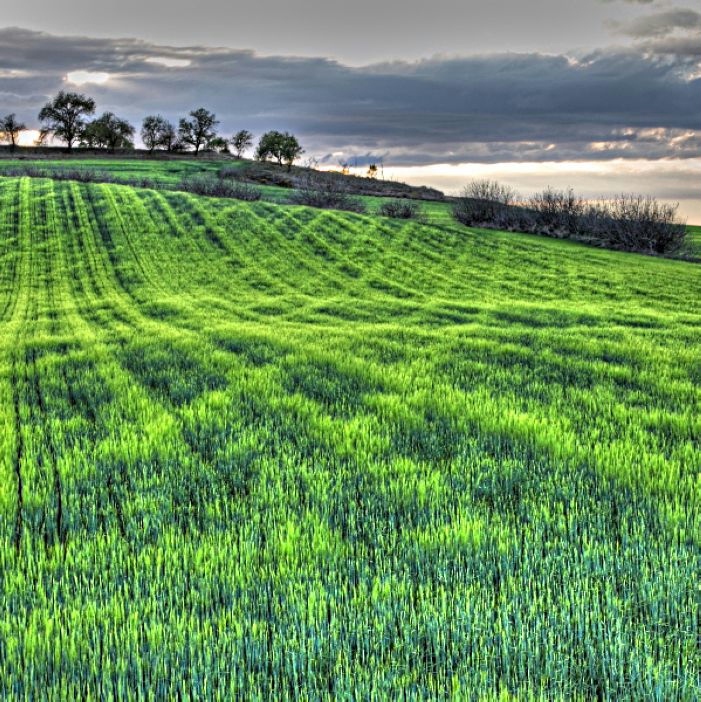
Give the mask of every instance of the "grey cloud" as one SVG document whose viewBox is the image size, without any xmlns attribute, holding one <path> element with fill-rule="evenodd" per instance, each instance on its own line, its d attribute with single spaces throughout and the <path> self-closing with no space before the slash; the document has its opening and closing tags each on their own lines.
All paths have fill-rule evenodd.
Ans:
<svg viewBox="0 0 701 702">
<path fill-rule="evenodd" d="M 607 45 L 609 38 L 601 23 L 610 13 L 622 18 L 635 12 L 639 6 L 628 4 L 615 7 L 591 0 L 532 0 L 523 3 L 510 0 L 434 0 L 428 2 L 416 0 L 273 0 L 235 0 L 231 3 L 218 0 L 136 0 L 39 0 L 23 3 L 8 1 L 3 4 L 2 21 L 9 25 L 89 36 L 137 36 L 157 43 L 222 45 L 254 48 L 268 54 L 340 57 L 356 66 L 388 59 L 426 56 L 438 50 L 449 53 L 477 53 L 498 50 L 562 52 L 577 46 L 594 48 Z"/>
<path fill-rule="evenodd" d="M 618 33 L 638 39 L 664 37 L 678 30 L 693 30 L 701 28 L 701 13 L 686 8 L 673 8 L 667 10 L 637 18 L 627 23 L 613 23 L 612 27 Z"/>
<path fill-rule="evenodd" d="M 659 39 L 641 42 L 638 47 L 645 52 L 663 55 L 671 55 L 678 58 L 683 57 L 687 57 L 691 60 L 688 65 L 692 71 L 695 64 L 698 67 L 699 60 L 701 60 L 701 31 L 694 34 L 683 36 L 669 36 Z"/>
<path fill-rule="evenodd" d="M 112 110 L 138 125 L 145 114 L 160 112 L 173 120 L 200 104 L 216 112 L 225 134 L 245 127 L 258 133 L 271 128 L 294 130 L 309 154 L 357 153 L 360 159 L 383 155 L 385 162 L 409 165 L 436 162 L 585 159 L 605 159 L 615 157 L 687 158 L 699 156 L 698 127 L 701 122 L 701 80 L 691 78 L 696 66 L 687 56 L 654 56 L 630 51 L 604 52 L 573 58 L 535 54 L 507 54 L 378 64 L 361 68 L 345 66 L 331 59 L 263 56 L 248 51 L 196 46 L 176 47 L 151 44 L 143 41 L 63 37 L 17 29 L 0 29 L 0 56 L 4 57 L 0 77 L 0 100 L 5 111 L 16 111 L 25 122 L 33 123 L 42 104 L 59 89 L 69 87 L 62 78 L 73 70 L 102 71 L 113 77 L 105 84 L 78 87 L 96 98 L 99 110 Z M 171 68 L 146 60 L 157 56 L 191 61 L 187 67 Z"/>
</svg>

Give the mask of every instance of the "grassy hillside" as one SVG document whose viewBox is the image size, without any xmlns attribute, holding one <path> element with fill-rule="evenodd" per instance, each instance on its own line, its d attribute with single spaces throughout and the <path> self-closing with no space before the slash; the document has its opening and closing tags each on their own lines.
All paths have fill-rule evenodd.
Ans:
<svg viewBox="0 0 701 702">
<path fill-rule="evenodd" d="M 374 180 L 332 172 L 325 172 L 294 166 L 289 174 L 287 168 L 276 164 L 221 156 L 213 158 L 209 155 L 198 158 L 182 156 L 170 160 L 156 157 L 127 158 L 116 156 L 89 157 L 85 155 L 77 158 L 62 153 L 63 158 L 0 158 L 0 176 L 20 169 L 30 169 L 53 172 L 90 172 L 94 174 L 107 176 L 108 180 L 134 185 L 136 181 L 147 180 L 157 185 L 173 188 L 186 179 L 201 177 L 215 177 L 222 170 L 237 174 L 240 179 L 253 184 L 261 191 L 267 200 L 286 202 L 292 190 L 312 174 L 323 182 L 341 182 L 352 192 L 358 193 L 372 210 L 387 198 L 396 197 L 408 197 L 425 199 L 426 213 L 450 213 L 450 204 L 442 200 L 442 193 L 433 189 L 411 186 L 389 180 Z"/>
<path fill-rule="evenodd" d="M 145 178 L 158 183 L 175 185 L 185 178 L 200 175 L 215 175 L 222 167 L 233 168 L 244 163 L 239 161 L 228 161 L 205 159 L 184 158 L 169 160 L 161 160 L 118 158 L 103 158 L 25 159 L 0 159 L 0 175 L 11 170 L 25 167 L 52 170 L 93 171 L 107 174 L 116 180 L 128 180 Z"/>
<path fill-rule="evenodd" d="M 3 698 L 315 699 L 442 698 L 493 699 L 502 694 L 571 699 L 697 699 L 701 669 L 701 486 L 701 268 L 691 264 L 602 251 L 547 239 L 296 208 L 197 198 L 187 194 L 24 178 L 0 180 L 0 692 Z"/>
<path fill-rule="evenodd" d="M 438 199 L 443 193 L 429 188 L 415 187 L 389 180 L 374 180 L 332 172 L 321 172 L 294 166 L 291 173 L 273 163 L 261 163 L 249 160 L 236 160 L 231 157 L 207 155 L 199 158 L 182 155 L 170 158 L 154 157 L 141 153 L 130 157 L 83 154 L 79 151 L 71 155 L 63 153 L 57 159 L 56 148 L 45 149 L 44 158 L 13 158 L 9 151 L 0 160 L 0 174 L 28 175 L 23 169 L 58 174 L 89 172 L 95 182 L 116 182 L 143 187 L 155 187 L 176 190 L 186 181 L 200 178 L 216 180 L 220 172 L 227 171 L 260 192 L 264 200 L 281 204 L 288 204 L 295 187 L 304 186 L 306 178 L 312 173 L 323 190 L 323 182 L 341 182 L 355 198 L 365 205 L 367 212 L 377 214 L 381 205 L 395 198 L 413 198 L 420 217 L 424 222 L 442 227 L 454 225 L 453 208 L 455 198 Z M 687 260 L 701 261 L 701 226 L 689 226 L 690 235 L 685 245 L 675 257 Z M 236 181 L 228 178 L 230 184 Z"/>
<path fill-rule="evenodd" d="M 701 258 L 701 226 L 688 226 L 687 228 L 689 232 L 689 248 L 697 258 Z"/>
</svg>

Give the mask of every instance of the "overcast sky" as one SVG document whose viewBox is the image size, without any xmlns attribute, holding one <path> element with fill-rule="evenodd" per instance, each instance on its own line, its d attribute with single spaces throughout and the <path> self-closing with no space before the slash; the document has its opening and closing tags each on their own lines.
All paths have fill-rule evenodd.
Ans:
<svg viewBox="0 0 701 702">
<path fill-rule="evenodd" d="M 0 33 L 0 113 L 13 112 L 35 127 L 37 110 L 59 89 L 78 89 L 96 97 L 99 111 L 111 110 L 139 124 L 145 114 L 159 112 L 173 120 L 201 104 L 217 113 L 223 131 L 289 129 L 298 134 L 309 155 L 330 166 L 343 159 L 362 165 L 382 158 L 387 172 L 455 189 L 472 175 L 485 173 L 506 178 L 526 194 L 548 176 L 554 185 L 574 185 L 588 197 L 634 189 L 681 201 L 684 213 L 701 222 L 701 190 L 688 176 L 699 171 L 701 151 L 701 5 L 670 0 L 552 0 L 475 2 L 471 0 L 354 0 L 258 0 L 254 2 L 162 0 L 107 2 L 100 0 L 37 1 L 3 8 Z"/>
<path fill-rule="evenodd" d="M 579 49 L 587 51 L 623 40 L 623 29 L 646 16 L 671 9 L 667 3 L 590 0 L 340 0 L 119 0 L 34 0 L 29 3 L 9 3 L 2 13 L 3 24 L 57 33 L 98 37 L 136 37 L 162 44 L 220 46 L 253 50 L 265 54 L 331 57 L 357 66 L 386 60 L 423 58 L 437 54 L 462 55 L 507 51 L 561 53 Z M 691 0 L 689 6 L 699 5 Z"/>
</svg>

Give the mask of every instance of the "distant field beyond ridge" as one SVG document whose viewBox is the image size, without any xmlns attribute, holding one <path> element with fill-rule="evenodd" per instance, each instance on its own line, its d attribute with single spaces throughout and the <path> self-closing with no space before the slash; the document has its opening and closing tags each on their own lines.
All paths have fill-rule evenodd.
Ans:
<svg viewBox="0 0 701 702">
<path fill-rule="evenodd" d="M 468 229 L 445 220 L 431 225 L 273 204 L 206 199 L 182 193 L 26 178 L 0 178 L 0 697 L 8 699 L 512 699 L 692 700 L 701 697 L 701 479 L 701 266 L 607 251 L 549 239 Z"/>
</svg>

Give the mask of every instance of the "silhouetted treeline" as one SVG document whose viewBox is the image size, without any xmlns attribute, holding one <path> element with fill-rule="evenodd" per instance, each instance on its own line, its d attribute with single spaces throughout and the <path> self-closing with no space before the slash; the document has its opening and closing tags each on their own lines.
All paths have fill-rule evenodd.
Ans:
<svg viewBox="0 0 701 702">
<path fill-rule="evenodd" d="M 50 138 L 64 143 L 70 153 L 75 147 L 113 152 L 134 148 L 135 126 L 111 112 L 105 112 L 100 117 L 90 120 L 96 109 L 95 99 L 80 93 L 60 91 L 54 98 L 43 106 L 38 115 L 41 126 L 36 146 L 44 145 Z M 214 113 L 200 106 L 179 120 L 177 128 L 162 115 L 148 115 L 143 120 L 140 135 L 146 149 L 151 153 L 157 150 L 169 152 L 193 152 L 196 157 L 201 151 L 228 153 L 230 146 L 238 159 L 253 146 L 253 134 L 246 129 L 239 130 L 230 139 L 218 134 L 216 128 L 219 122 Z M 289 169 L 304 151 L 297 138 L 288 132 L 272 130 L 261 135 L 256 151 L 256 158 L 261 161 L 272 159 L 281 165 L 286 164 Z M 27 130 L 26 124 L 19 122 L 13 112 L 0 120 L 0 141 L 8 142 L 13 150 L 17 145 L 20 133 Z"/>
</svg>

